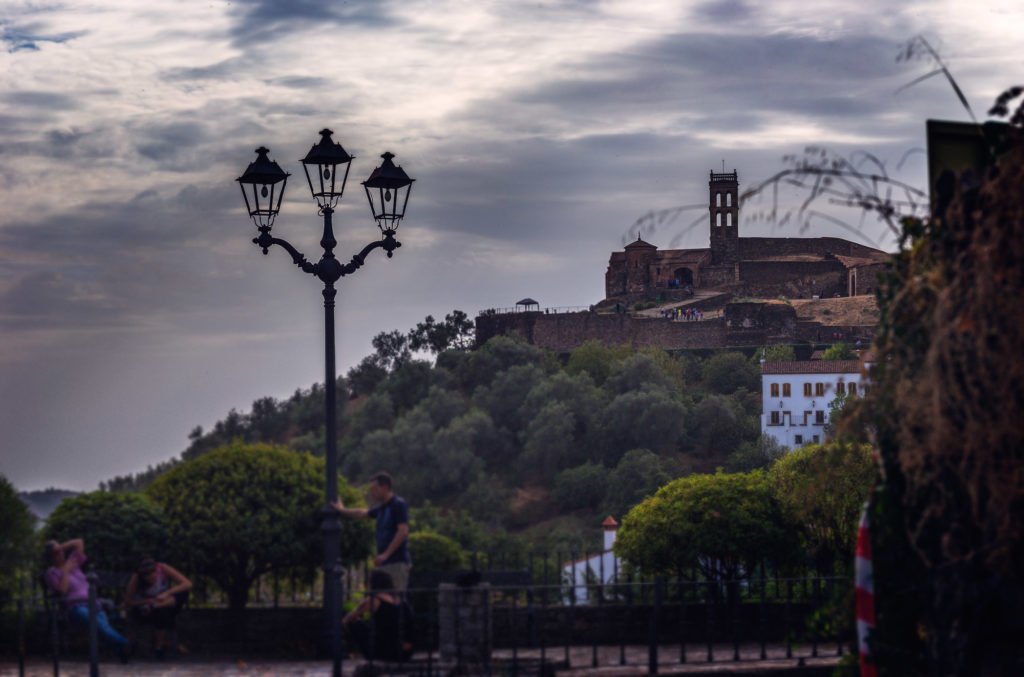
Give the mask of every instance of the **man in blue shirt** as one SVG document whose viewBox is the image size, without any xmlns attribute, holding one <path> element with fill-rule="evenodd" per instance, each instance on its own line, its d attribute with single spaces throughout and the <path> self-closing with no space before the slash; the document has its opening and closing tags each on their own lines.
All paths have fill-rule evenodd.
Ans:
<svg viewBox="0 0 1024 677">
<path fill-rule="evenodd" d="M 369 491 L 371 499 L 376 505 L 371 509 L 353 508 L 346 508 L 340 498 L 332 505 L 340 515 L 350 518 L 374 518 L 376 522 L 376 544 L 378 553 L 374 560 L 376 569 L 387 572 L 391 577 L 396 591 L 404 591 L 407 587 L 411 562 L 411 558 L 408 550 L 409 514 L 407 502 L 393 492 L 391 476 L 385 472 L 378 472 L 371 479 Z"/>
</svg>

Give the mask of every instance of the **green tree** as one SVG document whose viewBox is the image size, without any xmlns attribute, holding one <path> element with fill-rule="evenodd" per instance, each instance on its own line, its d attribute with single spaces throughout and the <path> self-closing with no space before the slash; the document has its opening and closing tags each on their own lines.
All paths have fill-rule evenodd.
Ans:
<svg viewBox="0 0 1024 677">
<path fill-rule="evenodd" d="M 574 375 L 586 372 L 597 385 L 602 385 L 612 371 L 615 364 L 629 356 L 633 352 L 628 345 L 609 347 L 597 340 L 593 339 L 585 342 L 572 351 L 565 369 L 570 374 Z"/>
<path fill-rule="evenodd" d="M 460 310 L 455 310 L 445 316 L 444 322 L 437 322 L 431 315 L 427 316 L 423 322 L 417 323 L 416 327 L 408 333 L 408 345 L 414 351 L 427 350 L 436 355 L 449 350 L 463 351 L 468 350 L 473 346 L 475 334 L 475 324 L 469 318 L 466 313 Z"/>
<path fill-rule="evenodd" d="M 583 509 L 595 510 L 604 500 L 608 489 L 609 479 L 609 471 L 602 464 L 587 462 L 581 465 L 564 470 L 556 476 L 553 491 L 553 498 L 560 509 L 567 512 Z"/>
<path fill-rule="evenodd" d="M 61 502 L 47 520 L 43 533 L 44 538 L 63 542 L 75 538 L 84 538 L 86 545 L 86 552 L 96 569 L 118 571 L 134 571 L 143 555 L 149 554 L 154 557 L 169 557 L 167 528 L 159 506 L 142 493 L 112 493 L 97 491 L 69 498 Z"/>
<path fill-rule="evenodd" d="M 380 364 L 375 356 L 366 356 L 358 364 L 350 369 L 346 375 L 346 380 L 349 385 L 350 393 L 353 397 L 371 394 L 386 379 L 388 372 L 386 368 Z"/>
<path fill-rule="evenodd" d="M 755 442 L 759 432 L 756 420 L 744 412 L 735 396 L 709 395 L 699 402 L 694 409 L 690 418 L 692 427 L 691 438 L 693 446 L 700 455 L 723 459 L 737 450 L 745 442 Z"/>
<path fill-rule="evenodd" d="M 751 391 L 757 391 L 760 387 L 760 375 L 758 366 L 752 364 L 742 353 L 734 352 L 720 352 L 707 359 L 702 366 L 702 379 L 706 387 L 711 391 L 722 394 L 731 394 L 741 387 Z"/>
<path fill-rule="evenodd" d="M 528 422 L 525 417 L 529 414 L 523 407 L 530 392 L 547 378 L 544 371 L 534 364 L 516 365 L 498 374 L 488 386 L 480 386 L 473 394 L 474 402 L 490 415 L 497 427 L 516 432 L 525 428 Z"/>
<path fill-rule="evenodd" d="M 625 454 L 608 477 L 607 491 L 604 511 L 621 518 L 628 510 L 667 483 L 671 478 L 665 470 L 659 457 L 648 449 L 632 449 Z"/>
<path fill-rule="evenodd" d="M 320 514 L 324 501 L 322 493 L 324 460 L 265 444 L 245 444 L 238 441 L 178 466 L 153 483 L 146 492 L 163 509 L 168 531 L 169 557 L 183 569 L 212 578 L 228 596 L 230 609 L 238 611 L 245 607 L 253 581 L 267 572 L 295 567 L 315 567 L 319 561 L 322 545 L 319 534 Z M 367 523 L 342 519 L 342 555 L 345 565 L 360 561 L 370 554 L 371 535 Z M 361 505 L 361 496 L 339 476 L 339 495 L 347 505 Z"/>
<path fill-rule="evenodd" d="M 0 475 L 0 613 L 4 610 L 18 589 L 21 575 L 33 565 L 34 530 L 35 518 L 18 495 L 12 484 L 4 477 Z"/>
<path fill-rule="evenodd" d="M 604 451 L 603 458 L 606 464 L 616 464 L 627 450 L 635 448 L 647 448 L 661 455 L 676 451 L 685 438 L 687 413 L 684 406 L 664 390 L 653 390 L 628 392 L 618 396 L 604 408 L 601 416 L 600 431 Z"/>
<path fill-rule="evenodd" d="M 831 442 L 823 445 L 809 445 L 785 454 L 768 470 L 768 476 L 777 499 L 792 523 L 798 525 L 808 549 L 822 569 L 831 569 L 834 564 L 852 564 L 859 519 L 866 500 L 878 478 L 877 469 L 868 446 Z"/>
<path fill-rule="evenodd" d="M 409 359 L 398 364 L 380 387 L 389 395 L 395 407 L 396 412 L 402 412 L 412 408 L 426 397 L 431 385 L 432 373 L 432 367 L 427 361 Z"/>
<path fill-rule="evenodd" d="M 752 359 L 758 363 L 761 359 L 769 362 L 776 361 L 796 361 L 795 352 L 793 346 L 785 344 L 773 344 L 764 346 L 754 354 Z"/>
<path fill-rule="evenodd" d="M 762 435 L 755 441 L 747 441 L 742 443 L 737 450 L 728 456 L 724 465 L 724 469 L 729 472 L 747 472 L 752 470 L 769 468 L 772 464 L 786 453 L 785 448 L 780 445 L 773 435 Z"/>
<path fill-rule="evenodd" d="M 823 360 L 851 360 L 858 358 L 852 346 L 844 342 L 837 342 L 825 350 L 822 356 Z"/>
<path fill-rule="evenodd" d="M 409 548 L 414 557 L 417 571 L 430 572 L 448 572 L 460 569 L 466 565 L 467 557 L 465 552 L 459 544 L 451 538 L 432 531 L 417 531 L 410 534 L 409 539 Z"/>
<path fill-rule="evenodd" d="M 543 350 L 525 342 L 521 339 L 508 336 L 496 336 L 487 341 L 484 345 L 468 354 L 465 359 L 457 362 L 456 374 L 464 389 L 471 392 L 481 385 L 488 385 L 500 373 L 516 365 L 534 365 L 541 368 L 545 361 L 545 354 Z"/>
<path fill-rule="evenodd" d="M 796 557 L 797 547 L 793 533 L 764 473 L 756 471 L 750 473 L 693 475 L 672 481 L 630 511 L 622 521 L 615 545 L 615 553 L 647 574 L 671 574 L 697 567 L 706 577 L 731 579 L 753 571 L 755 566 L 763 560 L 782 565 Z"/>
<path fill-rule="evenodd" d="M 659 389 L 671 393 L 675 392 L 681 383 L 671 377 L 652 355 L 644 353 L 639 353 L 630 356 L 616 363 L 604 384 L 605 390 L 613 394 L 620 394 L 633 391 Z"/>
</svg>

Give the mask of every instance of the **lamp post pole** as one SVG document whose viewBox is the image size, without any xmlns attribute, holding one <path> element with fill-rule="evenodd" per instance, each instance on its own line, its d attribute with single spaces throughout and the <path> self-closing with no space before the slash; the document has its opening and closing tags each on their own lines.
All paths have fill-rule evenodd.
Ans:
<svg viewBox="0 0 1024 677">
<path fill-rule="evenodd" d="M 336 363 L 334 310 L 337 291 L 334 284 L 342 277 L 354 273 L 374 249 L 382 247 L 389 259 L 401 244 L 395 239 L 396 229 L 404 214 L 413 181 L 401 168 L 393 164 L 391 153 L 382 154 L 383 161 L 363 184 L 381 237 L 367 245 L 346 264 L 341 264 L 332 252 L 337 244 L 333 230 L 333 209 L 342 196 L 352 158 L 340 145 L 331 140 L 332 131 L 323 129 L 319 143 L 314 145 L 302 162 L 312 195 L 323 218 L 322 256 L 316 264 L 311 263 L 287 241 L 273 236 L 270 232 L 279 210 L 288 176 L 268 155 L 269 150 L 262 146 L 256 150 L 257 158 L 238 179 L 249 214 L 257 226 L 259 234 L 253 241 L 267 255 L 271 246 L 278 245 L 287 251 L 296 265 L 323 282 L 325 329 L 325 498 L 320 529 L 323 538 L 324 560 L 323 639 L 326 650 L 332 661 L 334 677 L 342 676 L 343 646 L 341 632 L 342 587 L 341 530 L 339 516 L 332 506 L 338 498 Z M 339 164 L 345 171 L 338 182 Z"/>
</svg>

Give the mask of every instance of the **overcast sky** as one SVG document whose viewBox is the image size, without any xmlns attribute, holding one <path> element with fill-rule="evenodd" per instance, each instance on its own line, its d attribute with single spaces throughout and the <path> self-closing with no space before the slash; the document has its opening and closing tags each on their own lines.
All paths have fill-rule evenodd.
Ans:
<svg viewBox="0 0 1024 677">
<path fill-rule="evenodd" d="M 87 490 L 113 475 L 134 472 L 181 453 L 195 424 L 208 427 L 233 407 L 245 411 L 258 396 L 284 397 L 323 378 L 321 285 L 295 268 L 283 250 L 260 255 L 235 181 L 261 143 L 291 173 L 325 125 L 353 155 L 352 183 L 365 179 L 386 149 L 417 180 L 394 259 L 374 254 L 361 271 L 340 283 L 338 359 L 342 372 L 370 351 L 370 338 L 380 330 L 407 329 L 426 315 L 509 305 L 527 295 L 547 306 L 588 305 L 602 299 L 606 262 L 642 213 L 706 201 L 708 169 L 737 169 L 744 188 L 782 168 L 782 157 L 819 144 L 845 156 L 862 149 L 875 153 L 900 178 L 924 186 L 923 154 L 906 152 L 923 148 L 925 118 L 968 119 L 948 85 L 935 77 L 899 94 L 896 89 L 931 69 L 926 61 L 897 62 L 900 45 L 921 33 L 940 49 L 980 117 L 1000 90 L 1020 80 L 1020 0 L 899 2 L 775 0 L 768 2 L 425 0 L 234 0 L 230 2 L 4 1 L 0 18 L 0 470 L 22 490 L 56 486 Z M 320 220 L 304 184 L 292 180 L 274 231 L 317 259 Z M 335 216 L 342 259 L 373 239 L 376 231 L 361 193 L 352 190 Z M 707 247 L 706 228 L 683 232 L 690 215 L 645 237 L 660 246 Z M 799 228 L 742 221 L 745 235 L 800 235 Z M 867 219 L 859 241 L 894 247 L 884 227 Z M 822 220 L 808 234 L 849 235 Z"/>
</svg>

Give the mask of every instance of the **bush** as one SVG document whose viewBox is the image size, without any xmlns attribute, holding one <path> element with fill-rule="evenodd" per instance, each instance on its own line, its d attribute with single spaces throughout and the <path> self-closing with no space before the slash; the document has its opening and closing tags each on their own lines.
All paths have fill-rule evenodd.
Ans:
<svg viewBox="0 0 1024 677">
<path fill-rule="evenodd" d="M 147 554 L 159 559 L 170 556 L 167 530 L 162 512 L 158 505 L 143 494 L 113 493 L 97 491 L 68 498 L 61 502 L 48 519 L 43 534 L 44 538 L 62 542 L 75 538 L 83 538 L 90 562 L 97 569 L 115 571 L 134 571 L 141 558 Z"/>
<path fill-rule="evenodd" d="M 435 573 L 440 572 L 448 572 L 462 568 L 466 565 L 467 557 L 465 552 L 456 541 L 446 536 L 430 531 L 418 531 L 409 535 L 409 548 L 416 570 Z"/>
</svg>

